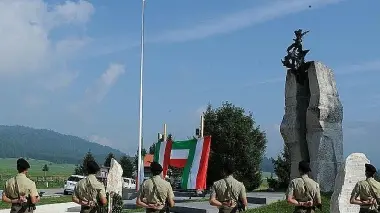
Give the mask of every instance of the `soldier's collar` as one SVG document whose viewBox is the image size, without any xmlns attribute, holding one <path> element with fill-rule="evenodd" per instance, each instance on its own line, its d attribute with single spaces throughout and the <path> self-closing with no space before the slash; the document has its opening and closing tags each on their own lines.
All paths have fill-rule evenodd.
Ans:
<svg viewBox="0 0 380 213">
<path fill-rule="evenodd" d="M 26 176 L 26 174 L 22 173 L 18 173 L 17 176 Z"/>
<path fill-rule="evenodd" d="M 300 176 L 302 177 L 309 177 L 308 174 L 304 174 L 302 175 Z"/>
</svg>

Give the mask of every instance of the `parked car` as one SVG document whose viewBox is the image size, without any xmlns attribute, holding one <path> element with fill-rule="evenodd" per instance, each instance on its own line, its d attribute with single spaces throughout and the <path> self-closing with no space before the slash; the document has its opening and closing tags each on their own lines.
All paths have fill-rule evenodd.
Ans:
<svg viewBox="0 0 380 213">
<path fill-rule="evenodd" d="M 66 182 L 65 180 L 64 189 L 64 195 L 68 195 L 69 193 L 73 193 L 75 187 L 78 182 L 83 179 L 87 177 L 79 175 L 78 175 L 71 175 L 67 180 Z"/>
<path fill-rule="evenodd" d="M 123 178 L 124 182 L 123 183 L 123 188 L 130 189 L 136 189 L 136 181 L 134 179 L 130 178 Z"/>
</svg>

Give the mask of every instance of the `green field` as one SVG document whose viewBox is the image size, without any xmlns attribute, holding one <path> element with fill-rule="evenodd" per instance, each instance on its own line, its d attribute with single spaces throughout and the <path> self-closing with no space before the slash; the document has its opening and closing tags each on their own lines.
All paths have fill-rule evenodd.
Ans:
<svg viewBox="0 0 380 213">
<path fill-rule="evenodd" d="M 55 164 L 47 161 L 41 160 L 28 159 L 29 164 L 30 162 L 31 167 L 29 170 L 29 175 L 32 176 L 42 176 L 45 174 L 42 170 L 43 166 L 47 164 L 49 168 L 49 171 L 47 172 L 47 176 L 67 176 L 71 175 L 74 171 L 75 167 L 75 165 L 71 164 Z M 17 173 L 16 167 L 16 163 L 17 159 L 15 158 L 0 158 L 0 174 L 3 175 L 13 175 Z"/>
<path fill-rule="evenodd" d="M 41 160 L 28 159 L 29 164 L 30 163 L 31 167 L 28 174 L 30 178 L 36 182 L 37 188 L 41 189 L 46 187 L 46 183 L 36 180 L 41 180 L 44 175 L 44 171 L 41 171 L 45 164 L 48 165 L 49 171 L 45 173 L 48 180 L 49 178 L 49 188 L 59 188 L 63 187 L 64 182 L 74 171 L 76 165 L 70 164 L 55 164 L 47 161 Z M 0 158 L 0 189 L 2 189 L 6 180 L 17 174 L 16 165 L 17 158 Z"/>
</svg>

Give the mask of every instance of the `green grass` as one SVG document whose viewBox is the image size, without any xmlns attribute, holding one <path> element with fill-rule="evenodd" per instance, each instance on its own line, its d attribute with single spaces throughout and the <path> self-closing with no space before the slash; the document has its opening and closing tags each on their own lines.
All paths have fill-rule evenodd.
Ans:
<svg viewBox="0 0 380 213">
<path fill-rule="evenodd" d="M 71 202 L 71 196 L 62 196 L 58 197 L 42 197 L 40 202 L 37 205 L 37 209 L 38 207 L 38 205 L 55 204 L 56 203 L 64 203 Z M 9 209 L 11 205 L 7 203 L 0 201 L 0 209 Z"/>
<path fill-rule="evenodd" d="M 294 211 L 294 206 L 293 206 L 289 204 L 285 201 L 280 201 L 265 206 L 253 209 L 246 211 L 248 213 L 279 213 L 277 212 L 286 213 L 293 213 Z M 317 210 L 317 212 L 325 213 L 329 213 L 330 211 L 330 200 L 331 196 L 329 195 L 323 195 L 322 198 L 322 204 L 323 206 L 322 211 Z"/>
<path fill-rule="evenodd" d="M 42 171 L 43 165 L 47 164 L 49 168 L 49 172 L 46 172 L 46 176 L 50 179 L 48 188 L 62 188 L 66 179 L 73 173 L 75 169 L 75 165 L 71 164 L 55 164 L 48 161 L 40 160 L 28 159 L 29 164 L 30 163 L 31 167 L 29 170 L 28 175 L 31 179 L 35 181 L 38 189 L 43 189 L 47 188 L 45 182 L 36 181 L 37 177 L 42 178 L 44 175 L 44 171 Z M 17 158 L 0 158 L 0 189 L 3 189 L 4 183 L 10 178 L 17 174 L 16 165 Z"/>
<path fill-rule="evenodd" d="M 29 175 L 32 176 L 44 176 L 44 172 L 42 171 L 43 165 L 47 164 L 49 168 L 49 171 L 47 172 L 47 176 L 67 176 L 67 177 L 73 173 L 75 168 L 75 165 L 71 164 L 55 164 L 48 161 L 40 160 L 29 159 L 28 161 L 31 166 L 29 170 Z M 0 158 L 0 174 L 5 176 L 6 175 L 11 175 L 11 176 L 17 173 L 16 167 L 16 163 L 17 159 L 15 158 Z"/>
</svg>

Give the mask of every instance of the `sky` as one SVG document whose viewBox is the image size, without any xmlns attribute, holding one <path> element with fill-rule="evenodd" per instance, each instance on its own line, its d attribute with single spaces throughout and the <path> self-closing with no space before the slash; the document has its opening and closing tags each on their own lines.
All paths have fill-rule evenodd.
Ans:
<svg viewBox="0 0 380 213">
<path fill-rule="evenodd" d="M 162 131 L 164 122 L 168 125 L 168 132 L 183 140 L 193 135 L 200 122 L 200 116 L 210 102 L 215 108 L 227 101 L 244 108 L 248 112 L 252 112 L 257 123 L 267 134 L 268 142 L 266 156 L 276 156 L 282 149 L 283 141 L 278 129 L 284 114 L 284 89 L 286 72 L 280 61 L 286 53 L 287 46 L 291 44 L 294 35 L 293 31 L 300 28 L 311 31 L 304 39 L 304 48 L 310 49 L 307 60 L 321 61 L 334 70 L 340 98 L 344 108 L 344 153 L 364 152 L 371 161 L 380 162 L 378 134 L 380 127 L 380 86 L 378 82 L 380 75 L 380 12 L 380 0 L 359 1 L 355 0 L 244 0 L 240 1 L 220 0 L 197 1 L 191 0 L 146 0 L 145 21 L 145 54 L 143 79 L 143 128 L 144 146 L 148 147 L 157 139 L 157 133 Z M 0 123 L 6 125 L 19 125 L 50 129 L 61 133 L 75 135 L 134 155 L 138 146 L 140 57 L 141 0 L 91 0 L 0 0 L 0 93 L 1 101 Z"/>
</svg>

